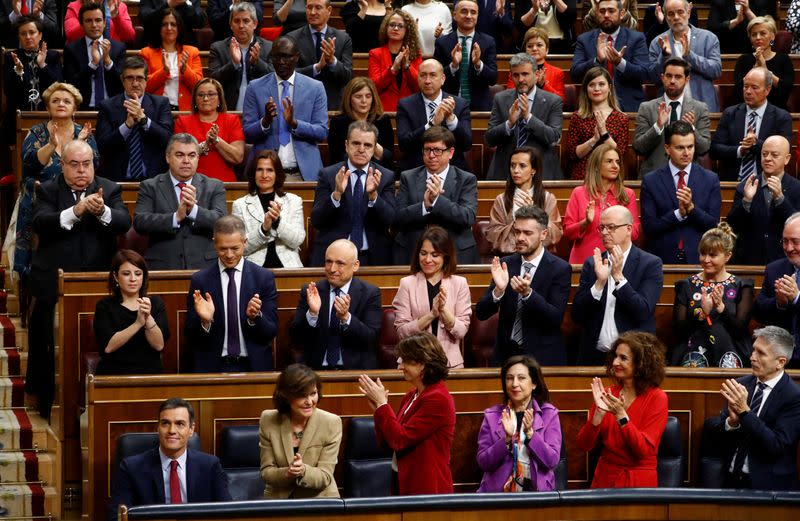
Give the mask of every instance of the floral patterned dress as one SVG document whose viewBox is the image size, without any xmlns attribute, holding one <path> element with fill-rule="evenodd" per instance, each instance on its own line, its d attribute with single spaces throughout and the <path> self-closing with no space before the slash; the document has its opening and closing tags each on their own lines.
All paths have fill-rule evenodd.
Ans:
<svg viewBox="0 0 800 521">
<path fill-rule="evenodd" d="M 576 150 L 578 146 L 593 137 L 596 125 L 596 120 L 593 114 L 586 118 L 580 117 L 577 111 L 572 114 L 566 136 L 565 151 L 568 155 L 569 162 L 572 166 L 570 178 L 574 180 L 584 179 L 586 175 L 586 168 L 591 152 L 587 154 L 582 158 L 578 158 Z M 628 118 L 626 114 L 618 111 L 611 111 L 606 120 L 606 129 L 615 142 L 621 159 L 623 163 L 627 149 L 629 133 L 628 128 Z"/>
</svg>

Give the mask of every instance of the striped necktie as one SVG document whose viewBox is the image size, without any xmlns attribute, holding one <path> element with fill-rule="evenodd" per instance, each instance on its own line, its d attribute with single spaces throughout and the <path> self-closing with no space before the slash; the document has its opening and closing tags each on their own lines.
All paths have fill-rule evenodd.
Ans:
<svg viewBox="0 0 800 521">
<path fill-rule="evenodd" d="M 523 346 L 522 317 L 522 312 L 523 302 L 521 296 L 518 296 L 517 307 L 515 321 L 512 330 L 511 339 L 519 345 Z M 534 266 L 534 264 L 529 262 L 523 262 L 523 278 L 527 277 L 530 273 Z M 505 290 L 509 290 L 508 286 Z"/>
<path fill-rule="evenodd" d="M 739 181 L 746 179 L 756 170 L 755 155 L 752 147 L 742 159 L 741 167 L 739 175 Z M 757 115 L 755 111 L 751 111 L 749 115 L 746 133 L 755 132 L 756 130 L 756 125 Z"/>
<path fill-rule="evenodd" d="M 462 56 L 459 72 L 460 82 L 460 95 L 469 105 L 471 100 L 469 77 L 470 53 L 470 48 L 467 43 L 469 37 L 465 36 L 461 36 Z"/>
</svg>

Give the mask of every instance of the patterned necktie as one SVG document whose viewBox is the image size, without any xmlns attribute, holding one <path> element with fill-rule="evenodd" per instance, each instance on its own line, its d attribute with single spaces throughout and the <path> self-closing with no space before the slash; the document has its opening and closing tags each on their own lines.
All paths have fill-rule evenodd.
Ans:
<svg viewBox="0 0 800 521">
<path fill-rule="evenodd" d="M 326 360 L 329 367 L 336 367 L 339 363 L 341 349 L 340 344 L 340 335 L 341 323 L 336 313 L 335 306 L 331 303 L 330 312 L 329 337 L 326 355 Z M 342 294 L 342 290 L 339 288 L 333 288 L 334 299 L 338 297 Z"/>
<path fill-rule="evenodd" d="M 669 122 L 672 123 L 677 121 L 678 119 L 678 111 L 680 103 L 677 101 L 672 101 L 669 103 L 671 107 L 670 119 Z"/>
<path fill-rule="evenodd" d="M 239 356 L 241 352 L 240 346 L 239 329 L 239 319 L 238 302 L 235 279 L 236 268 L 225 268 L 228 277 L 226 311 L 227 331 L 227 351 L 229 356 Z"/>
<path fill-rule="evenodd" d="M 685 180 L 686 172 L 682 170 L 678 172 L 679 179 L 678 177 L 677 188 L 679 190 L 685 188 L 686 184 Z M 681 234 L 678 245 L 678 250 L 684 250 L 684 240 L 682 234 Z"/>
<path fill-rule="evenodd" d="M 182 499 L 179 475 L 177 471 L 178 465 L 177 460 L 170 460 L 170 477 L 169 482 L 170 488 L 171 504 L 179 504 L 183 503 Z"/>
<path fill-rule="evenodd" d="M 145 178 L 145 167 L 143 161 L 142 142 L 141 129 L 140 125 L 134 125 L 127 137 L 128 150 L 129 154 L 129 162 L 128 177 L 132 180 L 140 180 Z"/>
<path fill-rule="evenodd" d="M 738 448 L 734 460 L 733 469 L 733 473 L 737 474 L 741 472 L 745 461 L 748 455 L 751 438 L 746 435 L 743 441 Z M 763 398 L 763 392 L 767 385 L 759 381 L 750 402 L 750 414 L 755 414 L 757 417 L 759 412 Z"/>
<path fill-rule="evenodd" d="M 322 37 L 322 33 L 318 31 L 314 32 L 315 44 L 315 49 L 316 61 L 319 62 L 321 58 L 322 51 L 321 46 Z"/>
<path fill-rule="evenodd" d="M 520 117 L 516 124 L 517 138 L 517 148 L 523 147 L 527 144 L 528 136 L 528 131 L 525 120 L 524 122 L 520 113 Z M 526 99 L 530 106 L 530 102 L 527 97 Z"/>
<path fill-rule="evenodd" d="M 468 38 L 465 36 L 461 36 L 462 56 L 459 70 L 460 84 L 460 95 L 467 103 L 469 106 L 471 99 L 469 77 L 470 49 L 467 43 Z"/>
<path fill-rule="evenodd" d="M 741 167 L 739 175 L 739 181 L 746 179 L 756 170 L 755 155 L 752 147 L 742 159 Z M 751 111 L 749 115 L 746 134 L 752 132 L 756 132 L 756 125 L 757 115 L 755 111 Z"/>
<path fill-rule="evenodd" d="M 363 247 L 364 225 L 364 213 L 363 209 L 364 201 L 364 188 L 362 182 L 362 178 L 365 174 L 364 170 L 358 169 L 354 172 L 357 177 L 353 187 L 351 207 L 352 215 L 351 213 L 352 230 L 350 235 L 350 239 L 360 252 Z"/>
<path fill-rule="evenodd" d="M 288 126 L 284 118 L 283 103 L 283 99 L 288 98 L 290 93 L 289 86 L 289 82 L 284 79 L 281 83 L 281 93 L 278 105 L 278 111 L 279 141 L 279 145 L 284 146 L 290 144 L 290 134 Z"/>
<path fill-rule="evenodd" d="M 523 346 L 522 315 L 523 302 L 520 295 L 518 298 L 517 305 L 516 315 L 512 330 L 511 339 L 519 345 Z M 533 263 L 527 262 L 523 262 L 523 278 L 529 275 L 534 266 Z M 509 290 L 508 286 L 505 290 Z"/>
<path fill-rule="evenodd" d="M 437 104 L 433 101 L 429 101 L 427 104 L 428 112 L 429 116 L 428 119 L 428 123 L 429 125 L 433 125 L 433 119 L 437 108 Z"/>
<path fill-rule="evenodd" d="M 606 58 L 606 67 L 613 82 L 614 74 L 614 65 L 610 58 Z M 607 39 L 608 46 L 613 47 L 613 39 L 612 35 L 608 34 Z"/>
</svg>

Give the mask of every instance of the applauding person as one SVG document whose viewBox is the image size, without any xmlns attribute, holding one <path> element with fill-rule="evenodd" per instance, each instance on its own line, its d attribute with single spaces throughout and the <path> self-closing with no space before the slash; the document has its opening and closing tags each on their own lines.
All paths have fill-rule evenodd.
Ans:
<svg viewBox="0 0 800 521">
<path fill-rule="evenodd" d="M 384 110 L 389 111 L 396 111 L 399 99 L 404 98 L 418 91 L 418 77 L 419 67 L 422 60 L 416 22 L 407 12 L 396 10 L 386 16 L 380 28 L 380 40 L 385 45 L 369 50 L 369 76 L 377 87 Z"/>
</svg>

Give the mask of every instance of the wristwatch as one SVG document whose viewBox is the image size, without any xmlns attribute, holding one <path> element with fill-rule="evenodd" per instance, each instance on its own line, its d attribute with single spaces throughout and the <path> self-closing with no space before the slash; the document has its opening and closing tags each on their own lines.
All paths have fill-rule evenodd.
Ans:
<svg viewBox="0 0 800 521">
<path fill-rule="evenodd" d="M 622 417 L 624 418 L 618 419 L 618 424 L 621 426 L 619 427 L 624 427 L 629 421 L 627 417 Z"/>
</svg>

